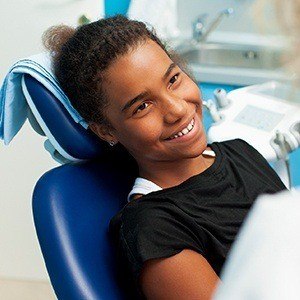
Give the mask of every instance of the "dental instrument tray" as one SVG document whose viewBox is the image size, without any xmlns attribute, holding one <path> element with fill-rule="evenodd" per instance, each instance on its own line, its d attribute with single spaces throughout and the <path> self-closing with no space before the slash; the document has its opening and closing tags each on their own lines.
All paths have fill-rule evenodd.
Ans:
<svg viewBox="0 0 300 300">
<path fill-rule="evenodd" d="M 284 159 L 288 153 L 293 151 L 300 146 L 300 91 L 290 85 L 274 81 L 233 90 L 227 94 L 222 88 L 215 91 L 215 96 L 218 107 L 210 100 L 207 101 L 208 105 L 206 105 L 212 115 L 214 122 L 208 131 L 208 138 L 209 142 L 229 140 L 236 138 L 240 138 L 246 141 L 258 150 L 269 162 Z"/>
</svg>

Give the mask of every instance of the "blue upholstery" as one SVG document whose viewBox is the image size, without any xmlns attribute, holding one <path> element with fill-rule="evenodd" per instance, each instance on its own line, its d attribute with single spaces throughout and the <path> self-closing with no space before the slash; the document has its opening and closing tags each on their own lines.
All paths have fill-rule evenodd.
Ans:
<svg viewBox="0 0 300 300">
<path fill-rule="evenodd" d="M 28 74 L 24 74 L 24 78 L 27 89 L 41 117 L 44 121 L 49 130 L 55 138 L 58 144 L 71 156 L 78 159 L 89 159 L 101 156 L 105 147 L 104 142 L 101 142 L 90 130 L 86 130 L 79 124 L 74 122 L 74 121 L 68 112 L 64 107 L 61 102 L 54 98 L 54 96 L 39 82 Z"/>
<path fill-rule="evenodd" d="M 86 132 L 81 133 L 81 125 L 71 122 L 52 94 L 44 90 L 35 79 L 26 77 L 26 85 L 31 97 L 55 137 L 60 138 L 63 147 L 73 145 L 73 141 L 83 143 L 76 148 L 79 156 L 97 156 L 97 158 L 81 162 L 71 163 L 52 169 L 43 175 L 36 184 L 33 195 L 33 212 L 35 225 L 39 241 L 51 282 L 58 299 L 94 299 L 124 299 L 128 296 L 117 279 L 118 275 L 118 267 L 115 262 L 113 248 L 108 233 L 109 220 L 126 204 L 126 197 L 137 174 L 137 167 L 133 159 L 120 145 L 115 148 L 97 153 L 98 139 L 94 145 L 93 140 Z"/>
</svg>

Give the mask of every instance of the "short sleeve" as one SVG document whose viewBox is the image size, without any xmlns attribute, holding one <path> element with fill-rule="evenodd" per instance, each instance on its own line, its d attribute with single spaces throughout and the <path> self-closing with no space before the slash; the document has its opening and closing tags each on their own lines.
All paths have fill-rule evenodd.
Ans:
<svg viewBox="0 0 300 300">
<path fill-rule="evenodd" d="M 133 215 L 125 215 L 120 230 L 120 244 L 127 260 L 133 276 L 137 279 L 141 271 L 144 262 L 150 259 L 170 257 L 180 252 L 185 249 L 193 249 L 204 256 L 204 239 L 199 238 L 201 234 L 193 221 L 177 208 L 163 207 L 154 207 L 152 208 L 143 210 Z"/>
</svg>

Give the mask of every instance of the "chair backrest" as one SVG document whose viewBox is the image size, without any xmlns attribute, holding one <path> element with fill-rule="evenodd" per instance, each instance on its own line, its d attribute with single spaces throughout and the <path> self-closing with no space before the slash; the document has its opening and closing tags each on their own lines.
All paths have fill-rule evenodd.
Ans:
<svg viewBox="0 0 300 300">
<path fill-rule="evenodd" d="M 50 279 L 58 299 L 125 299 L 127 296 L 118 281 L 118 267 L 115 262 L 113 247 L 108 234 L 109 220 L 126 204 L 126 198 L 134 179 L 137 175 L 137 167 L 134 161 L 121 146 L 110 149 L 111 152 L 100 147 L 97 138 L 94 144 L 88 133 L 77 128 L 79 125 L 65 115 L 64 107 L 59 105 L 58 100 L 33 78 L 26 76 L 25 83 L 27 90 L 38 112 L 56 140 L 59 140 L 62 147 L 68 150 L 74 156 L 72 145 L 80 140 L 82 144 L 76 148 L 77 157 L 89 159 L 85 161 L 69 163 L 51 170 L 44 174 L 36 184 L 33 195 L 33 212 L 35 225 L 39 241 Z M 85 149 L 91 146 L 92 149 Z"/>
</svg>

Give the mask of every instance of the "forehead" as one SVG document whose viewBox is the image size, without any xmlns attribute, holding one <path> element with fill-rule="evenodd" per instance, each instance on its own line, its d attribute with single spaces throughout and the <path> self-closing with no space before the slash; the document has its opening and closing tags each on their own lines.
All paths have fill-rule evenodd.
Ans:
<svg viewBox="0 0 300 300">
<path fill-rule="evenodd" d="M 164 74 L 172 61 L 165 52 L 158 44 L 151 40 L 149 40 L 133 49 L 126 54 L 118 58 L 108 69 L 106 73 L 104 85 L 105 89 L 108 94 L 110 99 L 114 100 L 118 106 L 134 97 L 140 93 L 146 91 L 150 92 L 161 81 Z"/>
</svg>

